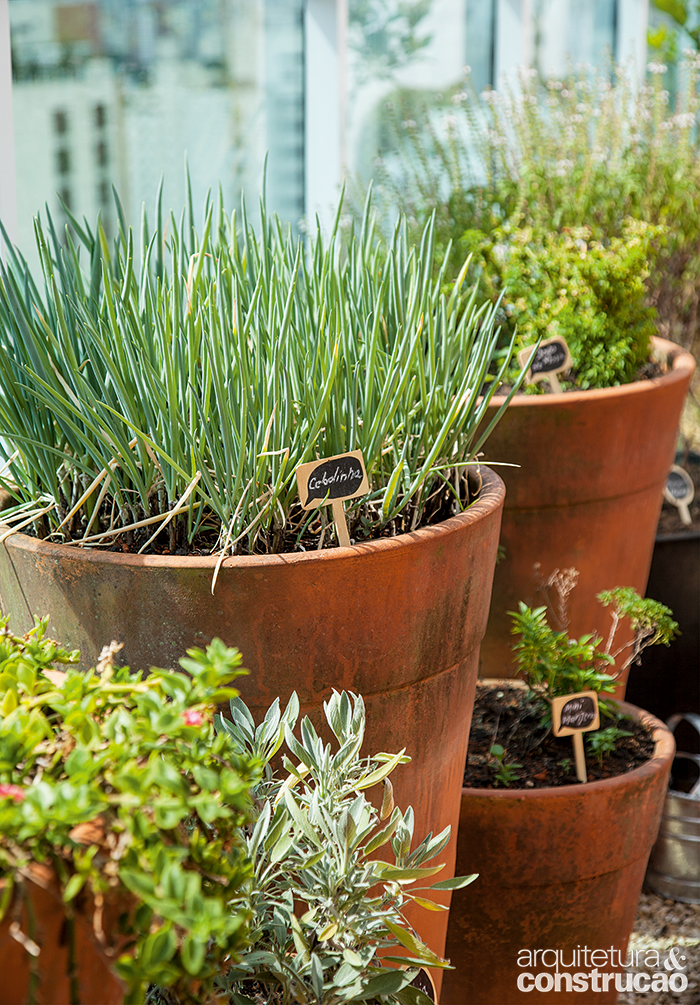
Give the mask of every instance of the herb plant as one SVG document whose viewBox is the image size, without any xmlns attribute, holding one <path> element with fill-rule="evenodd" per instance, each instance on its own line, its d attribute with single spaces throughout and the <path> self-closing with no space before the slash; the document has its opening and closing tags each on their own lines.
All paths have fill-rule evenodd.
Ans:
<svg viewBox="0 0 700 1005">
<path fill-rule="evenodd" d="M 585 738 L 590 751 L 597 757 L 599 764 L 602 764 L 604 756 L 611 753 L 616 749 L 619 740 L 623 737 L 634 735 L 630 732 L 622 729 L 616 726 L 610 726 L 586 734 Z"/>
<path fill-rule="evenodd" d="M 68 914 L 86 912 L 115 970 L 128 988 L 126 1003 L 140 1004 L 150 981 L 169 987 L 193 1003 L 206 995 L 226 959 L 246 945 L 246 910 L 228 906 L 250 875 L 239 830 L 250 811 L 249 788 L 259 775 L 256 760 L 236 751 L 227 733 L 215 734 L 210 718 L 216 704 L 238 694 L 230 684 L 240 673 L 240 655 L 216 639 L 205 651 L 190 650 L 180 672 L 154 670 L 147 678 L 111 662 L 118 645 L 108 646 L 97 669 L 85 673 L 72 669 L 80 654 L 67 652 L 45 635 L 46 621 L 38 622 L 24 638 L 11 634 L 6 617 L 0 624 L 0 873 L 5 882 L 0 910 L 4 915 L 25 893 L 33 862 L 47 863 L 56 874 Z M 101 930 L 102 920 L 114 905 L 122 916 L 119 925 Z M 31 947 L 32 931 L 23 933 L 24 945 Z"/>
<path fill-rule="evenodd" d="M 647 305 L 645 282 L 656 254 L 651 245 L 664 230 L 628 217 L 623 223 L 621 237 L 614 237 L 606 244 L 591 240 L 591 228 L 583 227 L 558 233 L 541 233 L 532 228 L 498 228 L 489 236 L 479 231 L 467 231 L 462 241 L 474 254 L 474 261 L 482 272 L 482 282 L 507 315 L 507 327 L 516 334 L 516 350 L 556 335 L 565 338 L 572 356 L 571 379 L 577 388 L 609 387 L 634 381 L 650 357 L 652 336 L 656 334 L 655 311 Z M 528 393 L 544 392 L 540 384 L 528 386 Z M 513 371 L 510 379 L 517 380 L 517 371 Z"/>
<path fill-rule="evenodd" d="M 490 749 L 489 753 L 496 760 L 497 764 L 494 777 L 497 784 L 508 787 L 519 779 L 519 773 L 518 769 L 522 769 L 522 764 L 512 763 L 506 760 L 506 752 L 504 748 L 501 744 L 493 744 Z"/>
<path fill-rule="evenodd" d="M 297 239 L 261 206 L 261 225 L 255 231 L 243 210 L 240 217 L 206 201 L 202 234 L 196 232 L 191 201 L 181 221 L 163 215 L 159 194 L 153 226 L 144 212 L 138 236 L 129 229 L 118 204 L 120 231 L 111 245 L 99 221 L 95 229 L 73 217 L 62 239 L 49 217 L 35 228 L 43 275 L 38 285 L 18 250 L 0 267 L 0 419 L 5 457 L 0 482 L 17 502 L 3 517 L 17 531 L 29 526 L 37 536 L 69 544 L 167 552 L 266 553 L 296 549 L 312 523 L 319 542 L 318 514 L 300 509 L 294 473 L 298 463 L 361 448 L 372 491 L 348 507 L 349 532 L 357 538 L 409 530 L 460 510 L 467 503 L 465 470 L 488 435 L 476 431 L 497 384 L 486 378 L 496 349 L 495 306 L 479 302 L 476 286 L 463 290 L 465 269 L 451 294 L 442 293 L 444 275 L 434 278 L 434 229 L 429 223 L 417 248 L 409 245 L 405 226 L 399 223 L 386 251 L 378 247 L 368 204 L 361 227 L 341 248 L 338 220 L 328 241 Z"/>
<path fill-rule="evenodd" d="M 520 639 L 513 647 L 520 675 L 524 678 L 534 698 L 541 706 L 545 717 L 549 718 L 549 706 L 553 698 L 590 689 L 601 694 L 614 693 L 617 680 L 633 661 L 638 661 L 642 650 L 649 645 L 659 643 L 668 644 L 677 633 L 678 625 L 672 619 L 670 610 L 657 601 L 642 598 L 631 588 L 621 587 L 600 594 L 598 598 L 605 606 L 613 605 L 613 618 L 605 652 L 601 650 L 602 637 L 589 634 L 577 640 L 568 637 L 568 631 L 554 631 L 546 621 L 547 607 L 532 609 L 521 602 L 517 613 L 511 612 L 514 632 Z M 632 640 L 613 651 L 618 626 L 624 618 L 628 618 L 634 633 Z M 571 580 L 575 581 L 575 570 L 564 570 Z M 600 706 L 605 709 L 605 701 Z"/>
<path fill-rule="evenodd" d="M 387 137 L 377 181 L 386 204 L 402 208 L 416 233 L 435 212 L 438 261 L 448 256 L 447 278 L 457 276 L 464 251 L 463 238 L 473 231 L 484 234 L 487 245 L 498 228 L 532 228 L 535 243 L 540 244 L 546 236 L 584 227 L 590 228 L 590 240 L 608 247 L 621 233 L 626 217 L 666 228 L 647 281 L 648 303 L 658 309 L 660 330 L 687 347 L 697 346 L 700 255 L 700 172 L 698 114 L 700 103 L 700 55 L 688 50 L 678 62 L 678 90 L 673 104 L 664 83 L 664 64 L 649 63 L 647 80 L 637 80 L 629 67 L 615 66 L 596 73 L 588 68 L 556 78 L 541 78 L 536 69 L 524 69 L 515 85 L 475 94 L 468 76 L 448 93 L 428 96 L 407 90 L 393 94 L 382 134 Z"/>
<path fill-rule="evenodd" d="M 277 700 L 257 727 L 241 699 L 231 701 L 231 720 L 218 717 L 218 729 L 231 737 L 241 753 L 265 763 L 265 777 L 255 790 L 257 820 L 248 830 L 246 845 L 255 872 L 242 903 L 251 913 L 251 947 L 229 973 L 225 983 L 235 1005 L 257 1002 L 309 1005 L 339 1005 L 344 1002 L 373 1001 L 406 1005 L 427 1005 L 429 998 L 410 984 L 420 966 L 441 967 L 448 965 L 429 950 L 407 923 L 402 908 L 412 901 L 430 910 L 444 909 L 430 899 L 430 890 L 455 890 L 476 879 L 475 875 L 425 885 L 443 866 L 429 865 L 449 841 L 449 827 L 436 836 L 429 834 L 412 851 L 413 813 L 410 807 L 404 812 L 395 806 L 389 774 L 406 758 L 403 752 L 360 757 L 365 728 L 365 709 L 362 697 L 334 692 L 323 708 L 328 725 L 338 744 L 335 750 L 318 736 L 309 718 L 302 719 L 299 739 L 293 733 L 299 709 L 295 694 L 282 714 Z M 364 793 L 381 784 L 384 790 L 381 808 L 377 811 Z M 285 770 L 272 769 L 273 757 Z"/>
</svg>

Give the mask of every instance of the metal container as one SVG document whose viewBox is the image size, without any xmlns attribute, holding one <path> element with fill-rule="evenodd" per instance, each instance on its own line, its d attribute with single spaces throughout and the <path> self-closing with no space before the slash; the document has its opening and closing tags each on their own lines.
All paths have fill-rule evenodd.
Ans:
<svg viewBox="0 0 700 1005">
<path fill-rule="evenodd" d="M 700 904 L 700 755 L 677 751 L 674 767 L 678 761 L 692 761 L 697 767 L 698 778 L 688 793 L 669 789 L 664 808 L 659 834 L 651 854 L 646 875 L 646 885 L 652 892 L 680 902 Z M 700 715 L 693 713 L 672 715 L 666 724 L 673 733 L 678 723 L 684 720 L 690 723 L 700 732 Z"/>
</svg>

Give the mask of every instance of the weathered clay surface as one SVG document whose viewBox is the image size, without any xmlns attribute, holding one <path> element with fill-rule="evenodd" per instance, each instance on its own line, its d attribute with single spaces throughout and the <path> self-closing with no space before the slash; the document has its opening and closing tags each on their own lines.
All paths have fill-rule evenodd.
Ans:
<svg viewBox="0 0 700 1005">
<path fill-rule="evenodd" d="M 442 876 L 452 875 L 462 777 L 477 673 L 479 645 L 485 629 L 504 494 L 503 482 L 484 468 L 484 484 L 480 499 L 461 515 L 407 535 L 313 553 L 228 558 L 221 567 L 214 597 L 210 590 L 216 558 L 173 558 L 102 553 L 40 542 L 20 534 L 9 537 L 0 548 L 0 596 L 16 630 L 31 626 L 30 612 L 50 614 L 50 632 L 70 648 L 81 648 L 85 665 L 94 665 L 102 646 L 114 638 L 124 642 L 123 661 L 133 667 L 174 666 L 189 646 L 203 646 L 215 636 L 240 649 L 251 674 L 237 683 L 258 722 L 276 696 L 285 701 L 296 689 L 303 711 L 321 723 L 323 702 L 335 687 L 362 694 L 368 707 L 365 753 L 406 748 L 413 761 L 394 773 L 397 805 L 414 807 L 418 840 L 451 824 L 454 838 L 440 859 L 448 866 Z M 413 922 L 439 952 L 444 948 L 445 915 L 421 910 Z"/>
<path fill-rule="evenodd" d="M 537 592 L 539 583 L 557 569 L 578 568 L 579 581 L 569 600 L 570 634 L 577 636 L 596 631 L 606 638 L 611 615 L 595 600 L 598 592 L 618 586 L 632 586 L 644 596 L 665 482 L 675 451 L 678 422 L 694 365 L 693 357 L 672 343 L 656 338 L 656 347 L 670 357 L 671 370 L 662 377 L 608 389 L 514 398 L 484 448 L 488 460 L 518 464 L 520 468 L 498 468 L 508 488 L 500 537 L 505 554 L 497 565 L 487 632 L 481 647 L 480 676 L 505 677 L 514 675 L 510 611 L 517 610 L 519 601 L 538 606 L 546 602 L 543 594 Z M 496 409 L 500 400 L 495 396 L 489 408 Z"/>
<path fill-rule="evenodd" d="M 663 724 L 628 704 L 624 708 L 649 719 L 654 725 L 657 743 L 654 758 L 637 769 L 612 779 L 548 789 L 463 789 L 456 868 L 458 873 L 479 872 L 479 880 L 453 895 L 446 954 L 456 968 L 444 977 L 441 1005 L 515 1005 L 519 1002 L 548 1002 L 555 992 L 518 991 L 518 954 L 522 949 L 561 950 L 567 959 L 575 948 L 624 951 L 631 931 L 648 857 L 658 831 L 674 748 L 673 737 Z M 574 992 L 577 1002 L 614 1005 L 618 997 L 614 987 L 608 992 Z M 591 971 L 591 965 L 574 967 L 571 972 Z M 538 965 L 526 971 L 535 974 L 548 969 Z"/>
<path fill-rule="evenodd" d="M 25 901 L 16 893 L 0 926 L 0 1000 L 6 1005 L 25 1005 L 29 1000 L 41 1005 L 68 1005 L 73 1001 L 70 974 L 71 964 L 66 933 L 66 910 L 55 875 L 46 864 L 32 863 L 25 884 Z M 110 971 L 110 961 L 94 934 L 92 911 L 82 912 L 79 907 L 86 901 L 82 895 L 74 905 L 75 967 L 79 1005 L 122 1005 L 126 989 Z M 33 958 L 10 932 L 13 922 L 17 923 L 22 937 L 30 936 L 40 949 L 39 955 Z M 108 905 L 101 917 L 105 928 L 116 924 L 118 909 L 115 905 Z M 30 990 L 30 974 L 33 963 L 36 974 L 36 982 Z"/>
</svg>

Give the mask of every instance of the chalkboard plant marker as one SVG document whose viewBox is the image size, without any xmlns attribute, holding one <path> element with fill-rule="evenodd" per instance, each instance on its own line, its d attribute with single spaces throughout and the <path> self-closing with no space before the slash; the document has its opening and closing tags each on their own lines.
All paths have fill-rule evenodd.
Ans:
<svg viewBox="0 0 700 1005">
<path fill-rule="evenodd" d="M 521 368 L 530 363 L 526 377 L 526 382 L 531 384 L 547 379 L 553 392 L 558 394 L 562 390 L 557 375 L 571 368 L 572 360 L 568 345 L 563 337 L 557 336 L 540 342 L 538 346 L 528 346 L 520 350 L 517 355 Z"/>
<path fill-rule="evenodd" d="M 572 735 L 577 777 L 583 783 L 587 783 L 587 776 L 582 733 L 600 728 L 600 721 L 597 692 L 591 690 L 552 698 L 552 731 L 555 736 Z"/>
<path fill-rule="evenodd" d="M 347 527 L 343 502 L 366 494 L 370 490 L 361 450 L 357 450 L 316 460 L 297 466 L 296 475 L 301 505 L 304 510 L 309 510 L 328 503 L 332 505 L 333 517 L 340 546 L 349 547 L 351 543 Z"/>
<path fill-rule="evenodd" d="M 694 497 L 694 484 L 688 472 L 683 468 L 674 464 L 670 469 L 664 491 L 665 500 L 678 508 L 682 523 L 687 526 L 693 522 L 688 508 Z"/>
</svg>

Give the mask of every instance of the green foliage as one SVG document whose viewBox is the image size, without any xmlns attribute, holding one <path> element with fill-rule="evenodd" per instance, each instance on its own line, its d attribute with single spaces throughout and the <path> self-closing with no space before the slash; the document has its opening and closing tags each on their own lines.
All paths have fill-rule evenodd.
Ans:
<svg viewBox="0 0 700 1005">
<path fill-rule="evenodd" d="M 545 718 L 549 719 L 548 707 L 553 698 L 587 690 L 603 694 L 615 692 L 617 680 L 631 662 L 638 661 L 642 650 L 650 645 L 663 642 L 667 645 L 677 632 L 678 626 L 672 619 L 670 610 L 657 601 L 640 597 L 633 588 L 622 587 L 600 593 L 597 599 L 606 606 L 613 605 L 612 622 L 605 651 L 599 649 L 603 638 L 590 634 L 571 640 L 566 631 L 554 631 L 546 622 L 546 607 L 531 609 L 521 602 L 517 613 L 510 611 L 513 622 L 512 632 L 521 638 L 512 648 L 516 655 L 519 672 L 529 686 L 532 696 L 540 703 Z M 613 645 L 619 625 L 624 618 L 628 618 L 634 634 L 632 641 L 615 650 Z M 615 673 L 610 672 L 612 667 L 617 667 Z M 601 702 L 604 712 L 607 704 Z"/>
<path fill-rule="evenodd" d="M 597 757 L 599 764 L 602 764 L 604 756 L 613 752 L 616 748 L 619 739 L 633 734 L 616 726 L 610 726 L 603 729 L 596 730 L 586 734 L 586 741 L 592 753 Z"/>
<path fill-rule="evenodd" d="M 301 722 L 300 739 L 293 735 L 299 708 L 295 694 L 282 714 L 277 700 L 257 727 L 241 699 L 231 701 L 232 722 L 219 716 L 216 726 L 233 739 L 240 751 L 266 762 L 265 778 L 255 791 L 258 818 L 247 836 L 247 850 L 255 869 L 244 903 L 252 915 L 252 945 L 225 981 L 236 1005 L 258 1000 L 251 982 L 258 981 L 266 1002 L 295 1002 L 301 1005 L 328 1005 L 369 1000 L 405 1005 L 425 1005 L 429 1000 L 409 984 L 419 965 L 446 967 L 408 926 L 401 910 L 411 900 L 431 910 L 443 910 L 429 898 L 431 890 L 458 889 L 477 877 L 469 876 L 422 886 L 444 866 L 428 865 L 449 841 L 449 829 L 427 837 L 412 850 L 413 811 L 395 808 L 389 774 L 407 759 L 403 752 L 360 757 L 365 728 L 365 708 L 361 697 L 335 692 L 324 707 L 327 722 L 338 743 L 336 751 L 322 740 L 307 717 Z M 385 793 L 379 813 L 367 799 L 364 792 L 381 783 Z M 274 772 L 268 762 L 285 744 L 284 773 Z M 406 971 L 385 967 L 384 961 L 407 966 Z M 376 953 L 381 947 L 390 953 L 380 960 Z M 372 855 L 382 849 L 382 859 Z"/>
<path fill-rule="evenodd" d="M 666 228 L 656 259 L 651 255 L 641 273 L 652 267 L 647 281 L 648 303 L 658 309 L 660 331 L 689 348 L 697 338 L 700 289 L 697 279 L 700 269 L 700 139 L 698 131 L 700 57 L 690 52 L 678 62 L 678 87 L 674 106 L 663 83 L 664 65 L 650 63 L 648 81 L 637 81 L 625 66 L 595 75 L 587 71 L 541 80 L 535 70 L 524 70 L 517 84 L 476 95 L 468 78 L 448 93 L 426 97 L 410 91 L 393 94 L 385 133 L 389 138 L 379 173 L 380 193 L 388 204 L 400 206 L 416 234 L 434 212 L 438 259 L 448 256 L 447 277 L 458 275 L 463 236 L 472 230 L 486 235 L 487 243 L 494 243 L 493 231 L 531 228 L 538 245 L 548 236 L 587 226 L 591 240 L 607 247 L 620 237 L 626 217 Z"/>
<path fill-rule="evenodd" d="M 583 389 L 612 386 L 633 381 L 650 354 L 652 336 L 656 334 L 655 311 L 646 304 L 645 282 L 655 255 L 651 244 L 664 230 L 630 218 L 625 219 L 621 236 L 612 238 L 607 245 L 591 240 L 591 228 L 583 227 L 558 233 L 540 233 L 531 228 L 497 228 L 491 235 L 469 230 L 462 239 L 466 252 L 473 252 L 475 264 L 484 272 L 484 285 L 496 300 L 502 295 L 502 307 L 508 319 L 508 328 L 516 334 L 516 350 L 554 336 L 564 337 L 570 349 L 575 386 Z M 527 389 L 534 393 L 544 390 L 538 384 Z"/>
<path fill-rule="evenodd" d="M 23 896 L 26 871 L 33 861 L 47 862 L 54 870 L 69 909 L 88 912 L 97 925 L 102 905 L 122 916 L 117 930 L 105 930 L 106 949 L 116 953 L 115 969 L 129 988 L 128 1002 L 141 1002 L 149 981 L 172 987 L 193 1002 L 210 987 L 225 958 L 245 946 L 246 910 L 228 906 L 250 874 L 239 829 L 250 812 L 249 789 L 260 773 L 255 760 L 237 752 L 227 734 L 215 734 L 211 719 L 216 704 L 238 694 L 230 684 L 240 673 L 240 655 L 217 639 L 204 651 L 192 649 L 181 663 L 188 673 L 154 670 L 148 677 L 111 664 L 114 647 L 105 653 L 96 671 L 80 672 L 72 668 L 80 654 L 66 652 L 45 636 L 46 619 L 23 637 L 13 636 L 4 617 L 0 625 L 0 874 L 6 882 L 2 911 L 8 910 L 13 893 Z M 67 665 L 67 674 L 56 673 L 55 663 Z"/>
<path fill-rule="evenodd" d="M 387 251 L 378 248 L 368 205 L 361 228 L 341 247 L 338 215 L 331 239 L 297 240 L 261 207 L 261 224 L 256 233 L 243 211 L 240 220 L 207 201 L 201 237 L 195 229 L 191 205 L 181 221 L 164 217 L 158 197 L 154 228 L 143 212 L 139 239 L 128 229 L 119 205 L 120 230 L 111 247 L 98 220 L 96 231 L 72 217 L 63 245 L 51 222 L 35 226 L 43 273 L 43 288 L 38 288 L 18 251 L 0 269 L 0 420 L 7 459 L 0 480 L 19 504 L 3 518 L 17 529 L 31 524 L 37 536 L 103 546 L 117 539 L 144 549 L 160 532 L 159 547 L 175 552 L 193 542 L 220 553 L 293 551 L 308 519 L 299 506 L 294 472 L 299 463 L 360 448 L 363 452 L 372 491 L 347 508 L 352 534 L 400 533 L 460 509 L 460 479 L 485 437 L 475 435 L 495 386 L 487 376 L 496 346 L 495 307 L 478 303 L 476 286 L 444 295 L 442 277 L 433 280 L 434 234 L 428 224 L 418 247 L 409 247 L 405 226 L 398 223 Z"/>
<path fill-rule="evenodd" d="M 605 606 L 614 605 L 613 618 L 627 617 L 637 638 L 634 657 L 637 655 L 636 649 L 641 641 L 645 646 L 663 643 L 667 646 L 678 633 L 678 625 L 672 618 L 672 612 L 663 604 L 650 598 L 641 598 L 632 587 L 619 587 L 612 590 L 604 591 L 597 598 Z"/>
<path fill-rule="evenodd" d="M 534 694 L 548 703 L 555 697 L 586 690 L 613 694 L 615 687 L 614 678 L 603 670 L 614 663 L 613 657 L 599 650 L 602 639 L 593 635 L 584 635 L 578 640 L 569 638 L 566 631 L 554 631 L 546 622 L 547 607 L 532 609 L 520 602 L 518 614 L 511 612 L 513 623 L 512 631 L 520 636 L 520 640 L 513 646 L 519 671 Z"/>
<path fill-rule="evenodd" d="M 691 41 L 696 50 L 700 50 L 700 0 L 691 0 L 687 3 L 680 0 L 652 0 L 654 6 L 660 11 L 668 15 L 678 26 L 684 39 Z M 649 29 L 647 35 L 648 44 L 653 48 L 659 49 L 664 57 L 674 61 L 678 60 L 679 48 L 679 30 L 673 30 L 669 22 L 663 21 L 654 27 Z"/>
<path fill-rule="evenodd" d="M 506 752 L 502 745 L 498 744 L 493 744 L 490 749 L 490 754 L 497 761 L 497 766 L 495 772 L 495 781 L 504 787 L 508 787 L 519 779 L 519 773 L 518 769 L 522 769 L 522 764 L 508 762 L 506 759 Z"/>
</svg>

